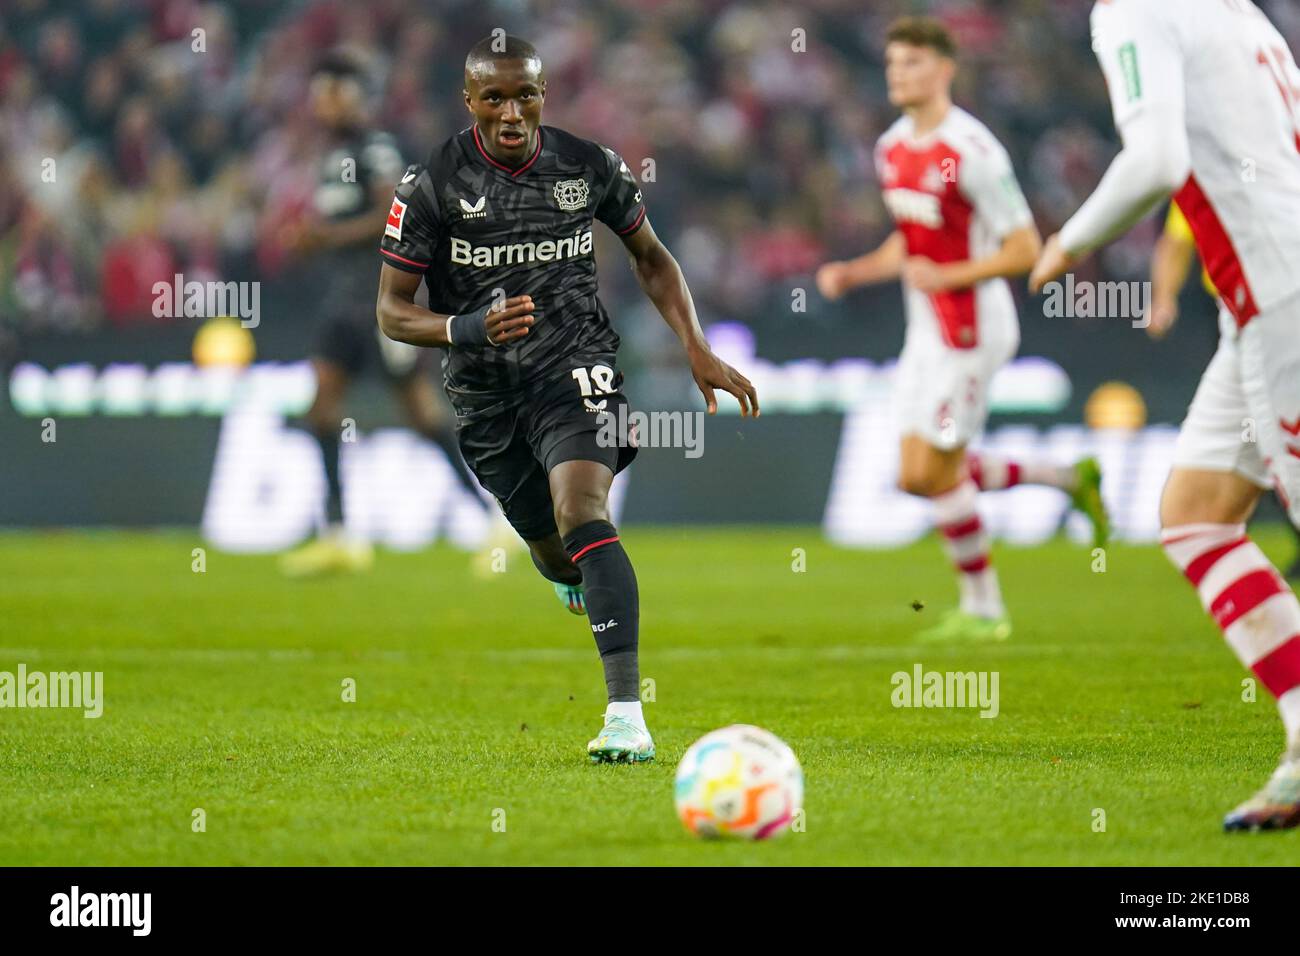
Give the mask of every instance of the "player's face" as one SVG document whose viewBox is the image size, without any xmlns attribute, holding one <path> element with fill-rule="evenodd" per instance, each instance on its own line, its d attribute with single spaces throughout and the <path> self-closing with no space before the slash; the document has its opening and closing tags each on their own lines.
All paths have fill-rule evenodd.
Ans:
<svg viewBox="0 0 1300 956">
<path fill-rule="evenodd" d="M 888 44 L 885 52 L 887 88 L 891 104 L 901 110 L 919 106 L 946 92 L 951 82 L 954 68 L 952 61 L 930 48 L 896 41 Z"/>
<path fill-rule="evenodd" d="M 514 60 L 485 64 L 466 77 L 465 103 L 474 117 L 485 147 L 495 157 L 510 165 L 517 165 L 530 157 L 535 149 L 536 131 L 540 125 L 545 92 L 545 81 L 541 75 L 540 64 L 535 60 Z"/>
<path fill-rule="evenodd" d="M 338 128 L 355 121 L 361 113 L 362 97 L 360 85 L 355 79 L 321 74 L 313 78 L 310 89 L 312 113 L 315 117 L 330 128 Z"/>
</svg>

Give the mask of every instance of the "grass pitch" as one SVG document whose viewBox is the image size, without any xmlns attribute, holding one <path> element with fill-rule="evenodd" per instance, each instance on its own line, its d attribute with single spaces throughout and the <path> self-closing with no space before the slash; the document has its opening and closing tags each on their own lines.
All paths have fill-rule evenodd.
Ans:
<svg viewBox="0 0 1300 956">
<path fill-rule="evenodd" d="M 931 649 L 912 644 L 912 634 L 954 601 L 955 586 L 934 539 L 891 553 L 836 550 L 811 529 L 683 532 L 629 527 L 623 537 L 641 580 L 643 677 L 654 679 L 654 701 L 645 705 L 659 760 L 647 766 L 589 766 L 584 745 L 599 727 L 605 695 L 586 621 L 566 613 L 523 555 L 488 582 L 470 576 L 467 555 L 442 547 L 418 554 L 382 554 L 372 574 L 299 583 L 279 578 L 272 558 L 207 553 L 206 573 L 191 571 L 191 534 L 0 534 L 0 669 L 103 671 L 104 716 L 90 720 L 73 710 L 0 710 L 0 864 L 124 865 L 621 864 L 1056 864 L 1089 865 L 1292 864 L 1300 834 L 1221 834 L 1221 814 L 1264 782 L 1283 744 L 1272 698 L 1243 701 L 1243 672 L 1181 578 L 1155 547 L 1112 547 L 1105 574 L 1092 572 L 1089 550 L 1064 543 L 995 552 L 1017 632 L 1005 646 Z M 675 761 L 698 735 L 729 722 L 755 722 L 787 739 L 804 765 L 806 830 L 767 844 L 704 843 L 685 835 L 672 810 Z M 976 710 L 894 708 L 891 675 L 920 663 L 926 670 L 999 672 L 1000 715 L 982 720 Z M 1289 559 L 1287 538 L 1266 528 L 1257 537 L 1275 560 Z M 806 572 L 792 572 L 792 549 L 806 548 Z M 346 678 L 355 680 L 356 702 L 342 700 Z M 203 810 L 207 830 L 194 833 L 195 809 Z"/>
</svg>

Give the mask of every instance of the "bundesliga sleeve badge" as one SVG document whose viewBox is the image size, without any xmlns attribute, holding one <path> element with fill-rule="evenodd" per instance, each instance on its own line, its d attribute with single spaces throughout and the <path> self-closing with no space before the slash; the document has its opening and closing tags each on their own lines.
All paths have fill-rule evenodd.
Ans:
<svg viewBox="0 0 1300 956">
<path fill-rule="evenodd" d="M 385 228 L 385 236 L 400 242 L 402 238 L 402 226 L 405 213 L 408 205 L 395 197 L 389 211 Z"/>
</svg>

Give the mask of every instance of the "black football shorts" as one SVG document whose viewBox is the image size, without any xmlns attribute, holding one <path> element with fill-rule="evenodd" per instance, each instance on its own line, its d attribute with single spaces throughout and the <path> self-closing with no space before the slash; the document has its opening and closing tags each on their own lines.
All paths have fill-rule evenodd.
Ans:
<svg viewBox="0 0 1300 956">
<path fill-rule="evenodd" d="M 549 472 L 560 463 L 574 459 L 605 463 L 615 475 L 628 466 L 636 455 L 635 438 L 622 429 L 626 422 L 627 399 L 621 391 L 622 374 L 616 371 L 612 354 L 548 377 L 543 383 L 526 390 L 523 402 L 490 404 L 479 408 L 457 407 L 457 431 L 460 448 L 467 464 L 484 488 L 497 498 L 508 521 L 525 541 L 538 541 L 557 532 L 548 479 Z"/>
<path fill-rule="evenodd" d="M 378 368 L 386 380 L 393 384 L 401 384 L 430 368 L 434 351 L 388 339 L 379 327 L 371 309 L 368 315 L 364 305 L 339 306 L 327 312 L 317 332 L 312 354 L 339 366 L 354 378 L 368 368 Z"/>
</svg>

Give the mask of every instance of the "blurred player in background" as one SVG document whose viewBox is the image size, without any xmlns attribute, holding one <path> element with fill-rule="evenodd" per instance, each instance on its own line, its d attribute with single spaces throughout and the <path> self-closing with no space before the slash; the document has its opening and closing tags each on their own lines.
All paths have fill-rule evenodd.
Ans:
<svg viewBox="0 0 1300 956">
<path fill-rule="evenodd" d="M 898 365 L 895 393 L 901 428 L 899 485 L 904 491 L 930 499 L 960 584 L 960 606 L 919 636 L 924 640 L 1001 640 L 1012 630 L 976 504 L 978 491 L 1006 489 L 1017 484 L 1042 484 L 1060 488 L 1092 520 L 1099 545 L 1105 542 L 1107 523 L 1100 496 L 1100 471 L 1092 458 L 1071 467 L 1009 461 L 966 448 L 986 424 L 989 386 L 996 372 L 1015 355 L 1019 342 L 1018 318 L 1006 277 L 1026 274 L 1040 249 L 1040 238 L 1004 148 L 981 122 L 951 102 L 950 90 L 956 67 L 954 41 L 943 24 L 929 17 L 905 17 L 891 24 L 887 35 L 886 76 L 890 101 L 904 113 L 883 135 L 876 146 L 876 163 L 884 201 L 897 227 L 878 249 L 851 261 L 826 263 L 815 276 L 820 292 L 831 300 L 860 285 L 898 279 L 903 281 L 907 318 L 906 340 Z"/>
<path fill-rule="evenodd" d="M 1179 313 L 1179 295 L 1189 276 L 1196 251 L 1195 239 L 1190 226 L 1176 203 L 1170 203 L 1164 227 L 1153 251 L 1151 308 L 1147 330 L 1151 338 L 1160 339 L 1167 334 L 1177 320 Z M 1285 575 L 1290 580 L 1300 580 L 1300 527 L 1290 525 L 1296 544 L 1296 553 Z M 1221 335 L 1231 335 L 1233 320 L 1231 314 L 1220 304 L 1219 319 Z M 1218 303 L 1218 291 L 1203 265 L 1201 269 L 1201 284 L 1208 295 Z"/>
<path fill-rule="evenodd" d="M 714 355 L 705 340 L 679 266 L 651 228 L 639 185 L 622 159 L 606 147 L 540 123 L 547 88 L 541 61 L 530 43 L 503 35 L 478 42 L 466 58 L 464 100 L 473 124 L 433 149 L 425 164 L 411 167 L 397 188 L 383 233 L 378 318 L 384 333 L 401 342 L 444 349 L 444 381 L 457 415 L 459 444 L 479 481 L 496 497 L 510 523 L 528 544 L 535 565 L 571 611 L 587 614 L 604 669 L 608 704 L 602 730 L 587 746 L 592 761 L 631 762 L 653 759 L 655 749 L 641 710 L 639 671 L 639 597 L 635 573 L 609 515 L 608 495 L 612 480 L 636 455 L 635 437 L 606 427 L 627 403 L 615 361 L 619 339 L 598 296 L 592 229 L 597 219 L 621 237 L 641 287 L 684 346 L 692 373 L 712 415 L 717 407 L 714 388 L 734 394 L 744 415 L 759 413 L 756 393 L 749 381 Z M 414 302 L 422 278 L 429 289 L 429 309 Z"/>
<path fill-rule="evenodd" d="M 1102 0 L 1092 10 L 1094 49 L 1105 75 L 1123 147 L 1088 200 L 1046 245 L 1030 279 L 1033 290 L 1069 270 L 1080 258 L 1128 229 L 1171 194 L 1187 219 L 1223 307 L 1231 317 L 1182 426 L 1160 508 L 1165 551 L 1188 578 L 1243 664 L 1277 697 L 1287 743 L 1278 769 L 1260 792 L 1225 816 L 1225 829 L 1278 829 L 1300 825 L 1300 602 L 1245 530 L 1261 493 L 1272 485 L 1300 525 L 1300 269 L 1300 73 L 1282 36 L 1250 0 Z"/>
<path fill-rule="evenodd" d="M 373 545 L 344 526 L 340 473 L 340 446 L 344 399 L 352 379 L 369 366 L 380 369 L 414 430 L 440 447 L 465 488 L 479 501 L 479 492 L 459 453 L 450 416 L 443 410 L 430 376 L 431 354 L 423 349 L 390 340 L 378 331 L 374 321 L 373 242 L 383 231 L 394 185 L 405 167 L 392 136 L 368 127 L 367 71 L 361 61 L 347 51 L 336 50 L 321 59 L 311 79 L 311 109 L 328 143 L 314 172 L 313 217 L 292 227 L 285 241 L 298 254 L 313 257 L 327 279 L 315 301 L 320 323 L 311 358 L 317 385 L 314 401 L 305 418 L 320 448 L 326 477 L 326 527 L 313 541 L 281 557 L 281 569 L 291 577 L 369 568 L 373 560 Z"/>
</svg>

